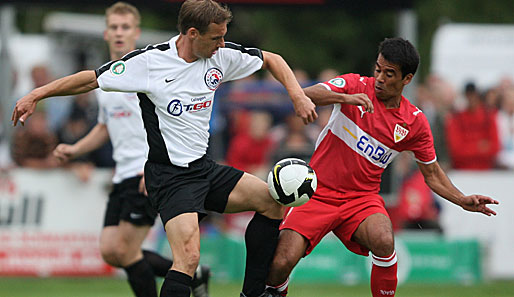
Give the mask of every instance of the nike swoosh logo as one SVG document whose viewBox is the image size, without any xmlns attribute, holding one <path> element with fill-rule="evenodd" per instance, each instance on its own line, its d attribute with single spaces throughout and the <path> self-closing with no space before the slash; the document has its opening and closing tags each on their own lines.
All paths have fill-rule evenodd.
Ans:
<svg viewBox="0 0 514 297">
<path fill-rule="evenodd" d="M 172 82 L 176 79 L 174 78 L 172 79 L 165 79 L 165 82 L 168 83 Z"/>
<path fill-rule="evenodd" d="M 142 217 L 144 215 L 135 213 L 130 213 L 130 217 L 133 219 L 138 219 Z"/>
</svg>

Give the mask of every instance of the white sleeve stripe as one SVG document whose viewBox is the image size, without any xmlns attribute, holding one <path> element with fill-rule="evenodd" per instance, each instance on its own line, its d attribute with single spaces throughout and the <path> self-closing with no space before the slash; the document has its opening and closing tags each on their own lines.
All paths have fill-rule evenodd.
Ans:
<svg viewBox="0 0 514 297">
<path fill-rule="evenodd" d="M 320 85 L 326 88 L 327 90 L 332 91 L 330 87 L 324 83 L 317 83 Z"/>
<path fill-rule="evenodd" d="M 428 165 L 429 164 L 431 164 L 437 161 L 437 155 L 433 160 L 426 162 L 420 161 L 419 159 L 415 158 L 416 162 L 417 162 Z"/>
</svg>

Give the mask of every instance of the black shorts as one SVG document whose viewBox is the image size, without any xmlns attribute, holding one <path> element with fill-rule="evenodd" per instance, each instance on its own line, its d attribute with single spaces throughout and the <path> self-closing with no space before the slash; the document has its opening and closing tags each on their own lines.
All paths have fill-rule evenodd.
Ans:
<svg viewBox="0 0 514 297">
<path fill-rule="evenodd" d="M 139 192 L 139 183 L 141 179 L 141 176 L 137 176 L 123 180 L 121 183 L 115 184 L 114 183 L 112 192 L 110 193 L 104 220 L 104 227 L 118 225 L 120 220 L 127 221 L 135 225 L 141 226 L 146 225 L 152 226 L 154 224 L 157 212 L 151 205 L 149 198 L 143 194 Z"/>
<path fill-rule="evenodd" d="M 147 161 L 145 168 L 145 178 L 146 186 L 150 200 L 155 209 L 159 212 L 164 226 L 167 221 L 182 213 L 197 212 L 200 220 L 207 214 L 206 210 L 223 213 L 226 207 L 229 195 L 240 179 L 243 176 L 244 172 L 229 166 L 220 165 L 216 163 L 205 154 L 203 157 L 190 163 L 188 167 L 182 167 L 171 165 L 166 165 Z"/>
</svg>

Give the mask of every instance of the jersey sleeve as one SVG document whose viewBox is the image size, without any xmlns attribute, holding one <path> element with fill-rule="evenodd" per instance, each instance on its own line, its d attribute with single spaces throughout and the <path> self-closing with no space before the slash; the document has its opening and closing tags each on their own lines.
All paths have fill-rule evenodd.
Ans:
<svg viewBox="0 0 514 297">
<path fill-rule="evenodd" d="M 225 48 L 220 49 L 220 53 L 225 72 L 223 77 L 223 81 L 228 81 L 240 79 L 248 76 L 261 69 L 263 64 L 263 55 L 261 50 L 256 48 L 246 48 L 240 45 L 226 41 Z"/>
<path fill-rule="evenodd" d="M 122 59 L 106 63 L 95 71 L 98 83 L 100 88 L 105 91 L 132 92 L 138 92 L 147 93 L 149 82 L 148 55 L 144 54 L 145 50 L 136 50 L 124 56 Z"/>
<path fill-rule="evenodd" d="M 102 93 L 103 91 L 99 89 L 96 89 L 95 91 L 95 95 L 97 99 L 98 105 L 98 111 L 97 122 L 102 124 L 106 124 L 107 122 L 107 112 L 105 107 L 103 103 Z"/>
<path fill-rule="evenodd" d="M 319 83 L 329 90 L 339 93 L 353 94 L 363 92 L 365 85 L 366 87 L 365 79 L 367 82 L 367 77 L 362 77 L 357 74 L 349 73 L 351 74 L 346 74 L 338 76 L 325 82 Z"/>
<path fill-rule="evenodd" d="M 416 161 L 425 164 L 429 164 L 434 162 L 437 160 L 434 146 L 433 137 L 428 121 L 422 112 L 418 115 L 420 124 L 414 143 L 411 149 L 410 149 L 414 154 Z"/>
</svg>

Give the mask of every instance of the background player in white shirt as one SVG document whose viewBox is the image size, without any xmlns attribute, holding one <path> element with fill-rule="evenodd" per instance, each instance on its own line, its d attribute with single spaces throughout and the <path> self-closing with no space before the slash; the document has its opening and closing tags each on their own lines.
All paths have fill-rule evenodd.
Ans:
<svg viewBox="0 0 514 297">
<path fill-rule="evenodd" d="M 257 211 L 246 230 L 245 238 L 247 251 L 247 259 L 242 296 L 257 297 L 264 293 L 265 281 L 278 239 L 278 229 L 284 210 L 270 196 L 265 182 L 256 177 L 233 168 L 217 164 L 205 155 L 207 147 L 209 122 L 215 90 L 220 83 L 245 77 L 262 68 L 268 69 L 277 80 L 283 84 L 290 96 L 297 114 L 306 123 L 314 121 L 317 117 L 314 104 L 304 93 L 286 62 L 278 55 L 257 49 L 248 49 L 235 44 L 225 43 L 224 39 L 231 16 L 230 10 L 211 0 L 186 0 L 179 11 L 178 27 L 181 34 L 167 42 L 130 53 L 120 60 L 111 62 L 94 71 L 84 71 L 66 77 L 34 90 L 17 102 L 12 118 L 14 126 L 19 121 L 23 123 L 34 110 L 38 101 L 51 96 L 82 93 L 98 87 L 110 91 L 137 92 L 139 98 L 149 146 L 148 160 L 145 166 L 145 182 L 152 204 L 160 213 L 174 257 L 172 269 L 168 273 L 161 289 L 161 296 L 187 297 L 190 293 L 191 279 L 199 262 L 200 252 L 200 238 L 198 222 L 209 210 L 221 212 Z"/>
<path fill-rule="evenodd" d="M 392 225 L 379 192 L 381 173 L 400 151 L 412 151 L 428 186 L 437 194 L 470 212 L 480 212 L 488 216 L 497 214 L 486 205 L 499 203 L 495 200 L 483 195 L 464 195 L 454 186 L 438 164 L 428 121 L 422 112 L 402 95 L 403 88 L 410 82 L 416 71 L 419 63 L 419 53 L 409 42 L 400 38 L 385 39 L 380 45 L 373 78 L 353 74 L 345 74 L 305 89 L 306 94 L 318 105 L 335 104 L 328 123 L 320 135 L 310 164 L 318 176 L 318 188 L 311 200 L 304 205 L 293 208 L 288 212 L 280 228 L 281 234 L 269 277 L 269 284 L 275 287 L 269 289 L 270 296 L 287 296 L 288 277 L 294 267 L 302 257 L 307 256 L 327 233 L 333 232 L 349 250 L 357 254 L 367 256 L 372 253 L 371 291 L 373 296 L 395 296 L 397 282 L 397 266 Z"/>
<path fill-rule="evenodd" d="M 123 93 L 107 92 L 97 89 L 96 95 L 99 107 L 98 123 L 88 134 L 73 145 L 59 144 L 54 151 L 54 156 L 63 161 L 67 161 L 97 149 L 110 139 L 113 146 L 113 158 L 116 164 L 113 180 L 114 187 L 109 197 L 100 242 L 100 250 L 103 258 L 108 264 L 125 269 L 131 287 L 137 297 L 157 297 L 155 276 L 164 277 L 171 266 L 172 262 L 151 251 L 142 251 L 141 246 L 155 220 L 157 212 L 153 209 L 148 198 L 144 194 L 144 185 L 143 170 L 148 150 L 138 98 L 135 93 Z M 140 35 L 140 14 L 136 7 L 123 2 L 117 2 L 106 10 L 106 28 L 104 38 L 108 45 L 111 59 L 116 61 L 135 49 L 136 42 Z M 200 266 L 195 276 L 201 276 L 193 281 L 193 297 L 208 297 L 207 282 L 209 275 L 208 267 Z"/>
</svg>

